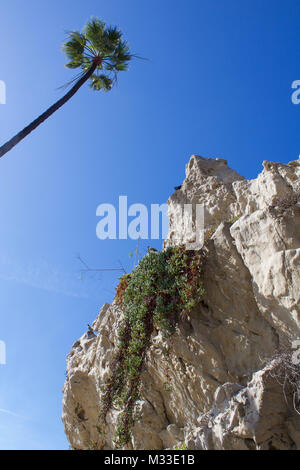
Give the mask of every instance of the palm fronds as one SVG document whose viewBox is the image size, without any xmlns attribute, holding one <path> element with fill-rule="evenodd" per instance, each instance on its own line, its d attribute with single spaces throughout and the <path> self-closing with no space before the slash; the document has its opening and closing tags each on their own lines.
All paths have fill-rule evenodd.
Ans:
<svg viewBox="0 0 300 470">
<path fill-rule="evenodd" d="M 81 68 L 85 74 L 93 65 L 96 65 L 95 71 L 90 78 L 90 85 L 92 89 L 97 90 L 110 91 L 117 80 L 117 74 L 121 71 L 127 71 L 130 60 L 134 57 L 130 52 L 128 42 L 122 39 L 122 32 L 115 26 L 107 26 L 104 22 L 97 18 L 91 18 L 84 27 L 82 32 L 74 31 L 68 33 L 68 39 L 63 45 L 63 49 L 66 54 L 69 61 L 65 66 L 72 69 Z M 66 85 L 72 84 L 73 80 Z"/>
</svg>

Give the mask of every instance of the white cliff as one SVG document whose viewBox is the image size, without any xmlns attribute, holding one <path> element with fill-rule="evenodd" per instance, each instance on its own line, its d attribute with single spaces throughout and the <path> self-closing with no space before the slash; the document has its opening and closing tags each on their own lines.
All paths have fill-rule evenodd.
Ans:
<svg viewBox="0 0 300 470">
<path fill-rule="evenodd" d="M 205 295 L 196 309 L 178 322 L 175 333 L 167 339 L 158 328 L 153 332 L 145 366 L 142 373 L 141 399 L 138 403 L 138 416 L 133 429 L 131 447 L 135 449 L 169 449 L 184 445 L 189 449 L 300 449 L 300 416 L 297 412 L 297 384 L 299 367 L 292 365 L 292 379 L 287 375 L 287 388 L 281 386 L 285 368 L 291 366 L 287 359 L 281 366 L 280 358 L 274 359 L 277 350 L 288 351 L 294 341 L 300 338 L 300 160 L 285 164 L 265 162 L 263 172 L 255 180 L 246 180 L 228 167 L 225 160 L 192 156 L 186 168 L 186 178 L 180 188 L 169 199 L 170 232 L 164 246 L 194 242 L 190 231 L 185 232 L 181 216 L 181 207 L 187 203 L 202 203 L 205 207 L 205 224 L 206 232 L 204 278 Z M 100 397 L 108 376 L 118 341 L 118 330 L 122 316 L 119 306 L 105 304 L 92 326 L 96 333 L 88 332 L 74 344 L 67 360 L 67 376 L 63 392 L 63 420 L 67 437 L 72 449 L 113 449 L 116 422 L 120 411 L 116 407 L 109 411 L 105 422 L 100 419 Z"/>
</svg>

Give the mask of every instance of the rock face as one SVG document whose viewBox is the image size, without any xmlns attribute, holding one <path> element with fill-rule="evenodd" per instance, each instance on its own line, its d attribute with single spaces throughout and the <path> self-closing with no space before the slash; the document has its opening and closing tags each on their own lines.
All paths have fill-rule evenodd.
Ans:
<svg viewBox="0 0 300 470">
<path fill-rule="evenodd" d="M 293 378 L 295 387 L 283 386 L 284 377 L 276 373 L 278 363 L 272 358 L 278 349 L 291 347 L 292 343 L 300 338 L 300 159 L 287 165 L 264 161 L 262 173 L 255 180 L 246 180 L 228 167 L 225 160 L 192 156 L 186 168 L 186 178 L 181 187 L 169 199 L 170 232 L 164 246 L 193 243 L 193 232 L 183 230 L 181 211 L 184 204 L 204 203 L 205 232 L 207 260 L 204 268 L 205 298 L 189 317 L 180 320 L 174 334 L 167 340 L 158 329 L 154 331 L 142 379 L 141 399 L 138 403 L 139 417 L 133 428 L 132 449 L 172 449 L 184 445 L 191 449 L 300 449 L 300 416 L 297 412 L 300 385 L 296 363 Z M 115 428 L 119 410 L 114 409 L 109 412 L 105 423 L 99 420 L 101 388 L 106 382 L 118 340 L 118 327 L 123 315 L 114 304 L 105 304 L 93 325 L 94 335 L 90 330 L 74 344 L 67 360 L 67 377 L 63 392 L 63 420 L 67 437 L 72 449 L 113 449 Z"/>
</svg>

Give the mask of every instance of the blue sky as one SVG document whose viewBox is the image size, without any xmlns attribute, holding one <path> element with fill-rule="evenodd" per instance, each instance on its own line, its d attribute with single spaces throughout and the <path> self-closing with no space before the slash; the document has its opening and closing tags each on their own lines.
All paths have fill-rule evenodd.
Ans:
<svg viewBox="0 0 300 470">
<path fill-rule="evenodd" d="M 96 207 L 102 203 L 117 204 L 119 195 L 128 195 L 128 203 L 163 203 L 183 179 L 185 166 L 191 154 L 228 159 L 229 165 L 249 179 L 261 172 L 263 160 L 287 162 L 298 158 L 300 152 L 299 131 L 300 107 L 291 103 L 291 83 L 300 78 L 300 4 L 298 0 L 225 0 L 127 0 L 97 0 L 50 2 L 12 0 L 2 3 L 0 18 L 0 77 L 7 85 L 7 103 L 0 106 L 0 140 L 2 144 L 62 95 L 57 88 L 71 79 L 74 73 L 64 67 L 65 59 L 60 47 L 68 30 L 79 29 L 92 14 L 122 29 L 134 52 L 150 60 L 132 62 L 129 73 L 119 75 L 119 86 L 107 94 L 93 92 L 86 85 L 73 99 L 0 161 L 0 317 L 0 340 L 7 342 L 7 364 L 0 366 L 0 449 L 68 449 L 61 421 L 61 389 L 65 378 L 66 356 L 72 344 L 95 318 L 103 303 L 112 299 L 117 279 L 116 273 L 79 279 L 80 264 L 76 258 L 78 252 L 91 267 L 117 267 L 120 259 L 129 271 L 133 263 L 128 253 L 135 249 L 135 242 L 130 240 L 99 241 L 96 237 Z M 160 248 L 161 240 L 150 244 Z"/>
</svg>

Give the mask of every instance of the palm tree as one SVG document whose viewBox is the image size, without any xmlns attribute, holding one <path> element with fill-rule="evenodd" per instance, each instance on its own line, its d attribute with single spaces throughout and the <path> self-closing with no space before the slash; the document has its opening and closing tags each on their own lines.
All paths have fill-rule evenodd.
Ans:
<svg viewBox="0 0 300 470">
<path fill-rule="evenodd" d="M 0 148 L 0 158 L 4 155 L 61 107 L 73 96 L 86 81 L 90 79 L 90 85 L 93 90 L 100 90 L 107 91 L 111 90 L 117 79 L 118 72 L 127 70 L 129 61 L 134 57 L 130 54 L 127 41 L 122 39 L 122 32 L 116 27 L 106 26 L 106 24 L 97 18 L 92 18 L 86 24 L 82 33 L 75 31 L 69 33 L 67 42 L 63 44 L 63 49 L 70 61 L 65 66 L 72 69 L 80 68 L 81 72 L 70 82 L 67 85 L 75 83 L 69 91 L 60 99 L 26 127 L 3 145 Z"/>
</svg>

